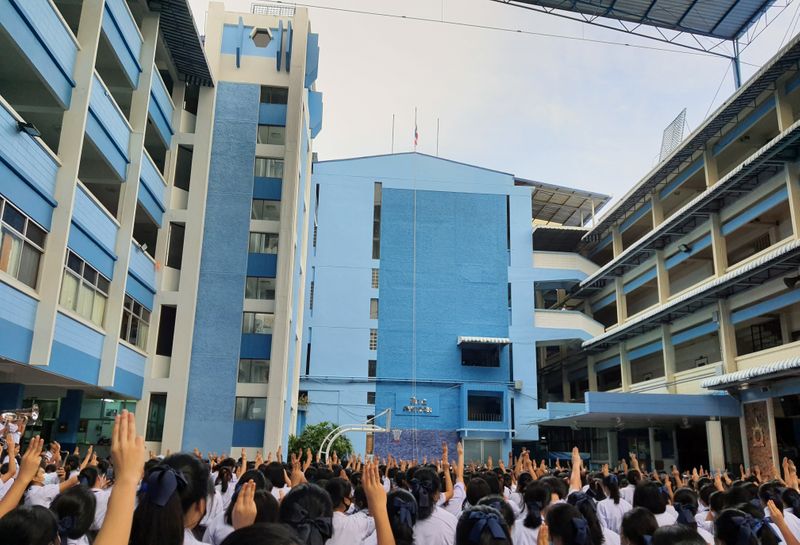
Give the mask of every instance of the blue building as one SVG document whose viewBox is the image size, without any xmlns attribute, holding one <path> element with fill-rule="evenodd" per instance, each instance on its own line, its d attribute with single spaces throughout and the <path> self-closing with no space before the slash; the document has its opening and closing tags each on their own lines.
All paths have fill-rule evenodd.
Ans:
<svg viewBox="0 0 800 545">
<path fill-rule="evenodd" d="M 362 422 L 391 408 L 391 427 L 401 433 L 349 434 L 357 451 L 422 457 L 463 438 L 468 459 L 505 456 L 514 443 L 530 444 L 538 438 L 537 428 L 527 423 L 538 408 L 534 306 L 535 273 L 531 256 L 531 229 L 537 215 L 551 214 L 550 219 L 568 226 L 579 225 L 606 201 L 607 197 L 520 179 L 513 175 L 417 153 L 399 154 L 314 163 L 312 215 L 309 219 L 314 236 L 308 255 L 309 294 L 304 334 L 305 356 L 300 388 L 304 407 L 297 425 L 328 421 L 343 425 Z"/>
</svg>

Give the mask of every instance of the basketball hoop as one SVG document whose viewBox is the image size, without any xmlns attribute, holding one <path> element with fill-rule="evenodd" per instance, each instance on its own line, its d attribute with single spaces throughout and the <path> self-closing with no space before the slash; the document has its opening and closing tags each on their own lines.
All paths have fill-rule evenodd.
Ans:
<svg viewBox="0 0 800 545">
<path fill-rule="evenodd" d="M 403 430 L 399 429 L 392 429 L 391 432 L 393 437 L 393 441 L 396 443 L 400 442 L 401 435 Z"/>
</svg>

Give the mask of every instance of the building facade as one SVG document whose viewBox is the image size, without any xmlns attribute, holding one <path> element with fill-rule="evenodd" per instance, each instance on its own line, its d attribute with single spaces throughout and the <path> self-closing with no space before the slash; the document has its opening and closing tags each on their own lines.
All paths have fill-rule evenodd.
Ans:
<svg viewBox="0 0 800 545">
<path fill-rule="evenodd" d="M 388 408 L 394 433 L 348 433 L 357 451 L 420 458 L 440 451 L 442 441 L 452 444 L 463 438 L 468 459 L 501 458 L 517 443 L 531 446 L 538 439 L 537 428 L 529 423 L 537 409 L 536 340 L 534 333 L 534 282 L 537 278 L 531 257 L 531 220 L 553 213 L 568 225 L 578 223 L 606 201 L 606 197 L 528 181 L 509 174 L 416 153 L 397 154 L 314 163 L 312 213 L 308 219 L 312 237 L 308 255 L 308 302 L 306 309 L 299 432 L 304 425 L 328 421 L 341 425 L 364 423 L 374 418 L 377 425 L 386 426 Z M 555 196 L 549 204 L 539 199 L 542 195 Z"/>
<path fill-rule="evenodd" d="M 219 2 L 210 4 L 205 39 L 200 38 L 186 0 L 170 0 L 154 3 L 137 0 L 32 1 L 4 0 L 0 5 L 0 120 L 0 203 L 2 223 L 0 250 L 0 409 L 11 409 L 38 403 L 43 412 L 37 433 L 66 445 L 105 442 L 115 413 L 123 408 L 136 410 L 138 425 L 153 450 L 198 448 L 225 452 L 237 447 L 274 448 L 284 441 L 295 416 L 306 226 L 312 139 L 321 128 L 322 99 L 314 90 L 319 50 L 305 11 L 258 7 L 253 14 L 229 14 Z"/>
</svg>

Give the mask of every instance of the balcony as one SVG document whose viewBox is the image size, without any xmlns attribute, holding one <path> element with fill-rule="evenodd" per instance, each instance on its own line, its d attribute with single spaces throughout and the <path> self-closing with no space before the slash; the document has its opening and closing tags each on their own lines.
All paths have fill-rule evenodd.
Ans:
<svg viewBox="0 0 800 545">
<path fill-rule="evenodd" d="M 156 292 L 155 265 L 155 261 L 133 240 L 131 244 L 128 278 L 126 289 L 128 293 L 149 309 L 153 310 L 153 299 Z"/>
<path fill-rule="evenodd" d="M 536 271 L 536 275 L 537 281 L 562 281 L 567 280 L 580 281 L 594 274 L 599 268 L 596 264 L 577 253 L 565 252 L 533 251 L 533 266 Z"/>
<path fill-rule="evenodd" d="M 160 228 L 162 221 L 163 214 L 166 209 L 166 195 L 167 189 L 165 181 L 147 152 L 144 151 L 140 175 L 140 189 L 138 193 L 138 199 L 140 203 Z"/>
<path fill-rule="evenodd" d="M 102 28 L 111 50 L 116 57 L 131 87 L 137 87 L 139 76 L 142 71 L 139 61 L 143 41 L 144 40 L 125 0 L 105 0 Z"/>
<path fill-rule="evenodd" d="M 120 343 L 118 347 L 113 389 L 117 392 L 124 395 L 128 399 L 141 399 L 146 359 L 144 355 Z"/>
<path fill-rule="evenodd" d="M 86 133 L 92 143 L 103 159 L 120 181 L 124 181 L 129 161 L 128 151 L 131 132 L 131 128 L 122 112 L 99 76 L 95 73 L 93 81 L 86 127 Z"/>
<path fill-rule="evenodd" d="M 696 394 L 707 393 L 707 390 L 701 387 L 702 380 L 724 373 L 722 363 L 715 363 L 698 367 L 674 374 L 674 381 L 676 388 L 676 393 L 681 394 Z"/>
<path fill-rule="evenodd" d="M 461 398 L 462 407 L 461 428 L 465 430 L 505 431 L 509 428 L 507 416 L 508 404 L 506 392 L 502 390 L 482 386 L 478 389 L 470 389 L 466 385 L 462 387 Z"/>
<path fill-rule="evenodd" d="M 158 135 L 165 147 L 169 148 L 171 139 L 174 132 L 172 125 L 172 118 L 174 109 L 174 105 L 171 99 L 170 94 L 160 74 L 155 66 L 153 68 L 153 75 L 150 93 L 150 100 L 148 110 L 149 116 L 155 127 L 157 135 Z"/>
<path fill-rule="evenodd" d="M 75 193 L 72 222 L 104 252 L 115 258 L 115 247 L 119 224 L 82 183 L 79 182 Z"/>
<path fill-rule="evenodd" d="M 536 330 L 536 337 L 538 341 L 549 340 L 561 340 L 576 339 L 587 340 L 604 333 L 604 326 L 581 312 L 565 310 L 549 310 L 537 309 L 534 313 L 534 326 Z"/>
</svg>

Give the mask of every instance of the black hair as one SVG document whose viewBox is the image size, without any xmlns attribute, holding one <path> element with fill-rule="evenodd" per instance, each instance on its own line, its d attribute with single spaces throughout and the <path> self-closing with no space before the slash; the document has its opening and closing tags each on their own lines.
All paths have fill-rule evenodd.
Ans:
<svg viewBox="0 0 800 545">
<path fill-rule="evenodd" d="M 387 511 L 390 524 L 395 540 L 396 545 L 413 545 L 414 540 L 413 527 L 416 524 L 418 507 L 414 496 L 409 492 L 401 488 L 396 488 L 387 495 Z"/>
<path fill-rule="evenodd" d="M 438 476 L 433 470 L 426 468 L 422 468 L 415 471 L 414 476 L 410 483 L 411 487 L 411 491 L 417 501 L 418 509 L 418 520 L 425 520 L 431 515 L 436 504 L 437 497 L 440 490 L 440 482 Z"/>
<path fill-rule="evenodd" d="M 523 496 L 525 491 L 526 486 L 534 480 L 531 474 L 527 472 L 523 472 L 525 473 L 521 473 L 517 480 L 516 492 L 521 496 Z"/>
<path fill-rule="evenodd" d="M 565 499 L 568 493 L 568 487 L 564 480 L 560 478 L 552 476 L 546 476 L 538 481 L 547 485 L 551 490 L 551 492 L 556 494 L 559 499 Z"/>
<path fill-rule="evenodd" d="M 742 525 L 752 525 L 754 521 L 763 520 L 763 511 L 748 503 L 749 504 L 741 504 L 736 508 L 724 509 L 715 519 L 715 536 L 722 545 L 776 545 L 778 541 L 769 524 L 763 524 L 757 533 L 748 530 Z"/>
<path fill-rule="evenodd" d="M 659 528 L 658 523 L 652 512 L 642 507 L 636 507 L 625 513 L 622 518 L 620 535 L 625 537 L 632 545 L 647 545 L 647 540 L 645 536 L 653 537 L 654 532 Z"/>
<path fill-rule="evenodd" d="M 785 488 L 780 495 L 785 507 L 793 508 L 793 514 L 796 516 L 800 516 L 800 493 L 794 489 L 790 488 Z"/>
<path fill-rule="evenodd" d="M 508 524 L 497 510 L 487 505 L 475 505 L 464 511 L 459 518 L 456 530 L 455 545 L 511 545 L 512 543 Z M 500 528 L 504 538 L 496 538 L 490 524 Z M 478 524 L 485 524 L 476 537 L 473 533 Z"/>
<path fill-rule="evenodd" d="M 272 489 L 271 484 L 261 472 L 257 470 L 247 470 L 237 482 L 234 493 L 231 498 L 231 500 L 225 512 L 224 519 L 227 524 L 232 526 L 232 515 L 241 487 L 244 484 L 252 480 L 254 482 L 257 492 L 261 490 L 270 493 Z"/>
<path fill-rule="evenodd" d="M 484 472 L 479 476 L 488 484 L 491 494 L 502 494 L 502 489 L 501 484 L 497 474 L 491 471 L 486 471 L 488 472 Z"/>
<path fill-rule="evenodd" d="M 614 504 L 619 504 L 620 500 L 620 492 L 619 481 L 618 477 L 614 474 L 609 474 L 603 478 L 602 483 L 604 487 L 608 490 L 609 494 L 609 498 L 613 500 Z"/>
<path fill-rule="evenodd" d="M 567 499 L 568 504 L 575 507 L 587 522 L 590 535 L 593 543 L 599 544 L 603 542 L 604 538 L 602 528 L 596 513 L 596 507 L 594 501 L 586 494 L 578 492 L 570 494 Z"/>
<path fill-rule="evenodd" d="M 579 543 L 576 538 L 579 536 L 579 525 L 588 523 L 578 510 L 574 506 L 563 503 L 551 506 L 548 510 L 546 517 L 546 522 L 551 538 L 559 538 L 564 545 L 600 545 L 603 541 L 602 530 L 598 537 L 593 531 L 588 531 L 587 541 L 583 543 Z"/>
<path fill-rule="evenodd" d="M 488 483 L 481 477 L 474 477 L 469 480 L 466 489 L 466 500 L 469 505 L 477 505 L 482 498 L 491 494 L 491 490 Z"/>
<path fill-rule="evenodd" d="M 587 481 L 588 487 L 586 493 L 588 496 L 596 501 L 601 501 L 607 498 L 602 486 L 602 482 L 600 478 L 589 477 Z"/>
<path fill-rule="evenodd" d="M 284 473 L 284 467 L 282 463 L 275 461 L 266 465 L 265 475 L 270 482 L 277 488 L 282 488 L 286 485 Z"/>
<path fill-rule="evenodd" d="M 317 468 L 313 466 L 309 466 L 305 471 L 304 473 L 305 477 L 308 482 L 315 482 L 318 477 L 318 472 Z"/>
<path fill-rule="evenodd" d="M 137 508 L 134 512 L 129 545 L 149 545 L 156 542 L 162 545 L 179 545 L 183 543 L 184 527 L 184 515 L 194 505 L 201 501 L 205 502 L 208 496 L 212 491 L 208 467 L 195 456 L 183 452 L 166 457 L 160 465 L 153 468 L 144 478 L 148 489 L 141 494 Z M 164 506 L 157 505 L 159 493 L 163 493 L 162 487 L 168 485 L 173 478 L 177 480 L 178 485 L 169 497 L 164 499 Z M 167 476 L 171 473 L 178 473 L 173 477 Z"/>
<path fill-rule="evenodd" d="M 96 484 L 99 474 L 98 470 L 96 468 L 89 466 L 80 471 L 78 478 L 79 484 L 80 484 L 88 488 L 93 488 Z"/>
<path fill-rule="evenodd" d="M 727 491 L 726 500 L 726 506 L 731 507 L 743 503 L 749 503 L 750 501 L 758 499 L 758 487 L 753 483 L 749 481 L 738 481 Z"/>
<path fill-rule="evenodd" d="M 364 510 L 369 508 L 366 493 L 364 489 L 363 485 L 359 484 L 354 486 L 353 495 L 353 502 L 359 510 Z"/>
<path fill-rule="evenodd" d="M 221 493 L 226 493 L 228 489 L 230 483 L 232 479 L 232 473 L 231 469 L 227 466 L 218 466 L 217 471 L 217 476 L 215 480 L 215 485 L 221 485 Z"/>
<path fill-rule="evenodd" d="M 643 507 L 649 510 L 655 515 L 661 514 L 666 511 L 667 503 L 667 499 L 660 484 L 653 481 L 643 481 L 636 485 L 633 498 L 633 505 L 636 507 Z"/>
<path fill-rule="evenodd" d="M 304 545 L 295 532 L 289 527 L 283 524 L 273 523 L 256 523 L 256 524 L 245 527 L 235 531 L 230 534 L 223 540 L 221 545 L 261 545 L 265 543 L 272 545 Z"/>
<path fill-rule="evenodd" d="M 628 470 L 626 475 L 629 485 L 636 486 L 641 479 L 641 474 L 639 470 L 635 469 Z"/>
<path fill-rule="evenodd" d="M 697 523 L 695 519 L 698 509 L 698 501 L 696 492 L 690 488 L 684 487 L 675 491 L 673 497 L 673 505 L 678 514 L 677 524 L 689 527 L 693 529 L 697 529 Z"/>
<path fill-rule="evenodd" d="M 699 498 L 705 506 L 710 506 L 710 498 L 711 494 L 716 491 L 716 486 L 712 484 L 708 484 L 703 486 L 699 488 Z"/>
<path fill-rule="evenodd" d="M 279 510 L 280 521 L 288 525 L 298 532 L 301 543 L 307 544 L 311 542 L 312 535 L 319 534 L 322 542 L 330 538 L 332 534 L 331 522 L 333 514 L 333 508 L 330 496 L 323 488 L 314 484 L 304 483 L 291 489 L 281 502 Z M 329 533 L 320 529 L 320 525 L 312 523 L 318 519 L 326 519 L 331 530 Z"/>
<path fill-rule="evenodd" d="M 706 545 L 705 539 L 699 535 L 696 530 L 687 526 L 678 524 L 658 528 L 653 534 L 652 545 Z"/>
<path fill-rule="evenodd" d="M 725 507 L 727 498 L 727 493 L 722 491 L 714 491 L 709 497 L 708 505 L 710 510 L 714 513 L 718 513 L 722 511 Z"/>
<path fill-rule="evenodd" d="M 350 499 L 351 490 L 351 486 L 350 482 L 340 477 L 336 477 L 328 481 L 325 487 L 326 491 L 330 496 L 334 510 L 341 506 L 346 507 L 348 506 L 343 505 L 345 499 Z"/>
<path fill-rule="evenodd" d="M 765 507 L 768 501 L 772 500 L 780 511 L 783 511 L 784 507 L 781 494 L 781 484 L 777 481 L 770 481 L 761 485 L 758 490 L 758 496 Z"/>
<path fill-rule="evenodd" d="M 62 542 L 67 543 L 65 538 L 74 539 L 79 539 L 89 531 L 94 521 L 96 505 L 95 495 L 87 488 L 83 486 L 75 486 L 56 496 L 50 505 L 50 509 L 54 514 L 58 522 L 58 527 Z"/>
<path fill-rule="evenodd" d="M 70 455 L 65 458 L 64 464 L 64 468 L 66 472 L 68 477 L 71 472 L 79 470 L 81 462 L 78 456 L 74 455 Z"/>
<path fill-rule="evenodd" d="M 498 511 L 501 515 L 509 528 L 513 527 L 516 518 L 514 511 L 502 495 L 494 494 L 482 498 L 478 503 L 478 505 L 486 505 Z"/>
<path fill-rule="evenodd" d="M 27 506 L 23 505 L 12 510 L 0 519 L 0 536 L 3 536 L 3 545 L 50 545 L 56 540 L 58 531 L 56 516 L 51 510 L 41 506 Z"/>
<path fill-rule="evenodd" d="M 527 513 L 523 522 L 524 526 L 533 529 L 539 528 L 542 523 L 542 512 L 550 503 L 552 495 L 552 490 L 547 484 L 540 481 L 533 481 L 526 486 L 524 497 L 525 508 Z"/>
</svg>

